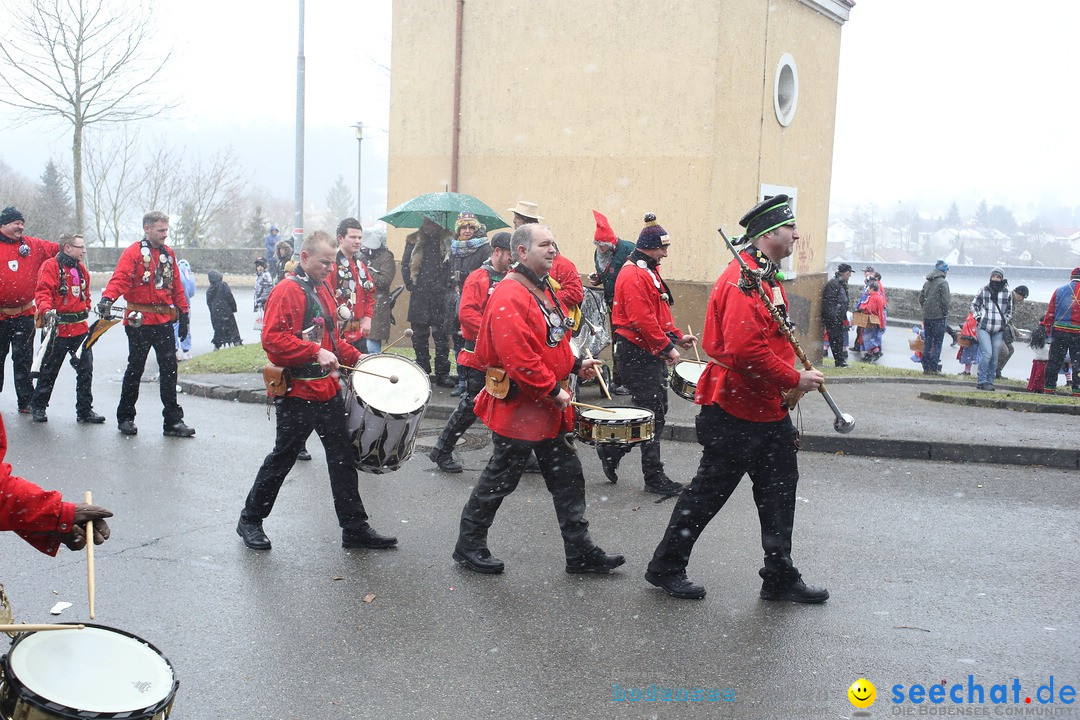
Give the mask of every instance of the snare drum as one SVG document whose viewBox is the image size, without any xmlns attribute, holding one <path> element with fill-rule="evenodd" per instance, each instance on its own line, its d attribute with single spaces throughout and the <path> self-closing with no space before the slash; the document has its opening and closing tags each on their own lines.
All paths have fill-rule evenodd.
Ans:
<svg viewBox="0 0 1080 720">
<path fill-rule="evenodd" d="M 682 360 L 673 367 L 670 384 L 673 391 L 682 398 L 693 401 L 696 393 L 696 387 L 702 373 L 706 367 L 707 363 L 690 360 Z"/>
<path fill-rule="evenodd" d="M 431 387 L 427 375 L 415 362 L 398 355 L 386 353 L 365 356 L 358 364 L 357 368 L 387 376 L 396 375 L 399 379 L 398 383 L 363 373 L 352 373 L 347 399 L 348 411 L 347 426 L 356 453 L 355 462 L 358 470 L 377 474 L 397 471 L 411 455 L 424 413 L 431 394 Z"/>
<path fill-rule="evenodd" d="M 128 720 L 164 720 L 169 717 L 178 686 L 170 663 L 155 647 L 129 633 L 89 623 L 83 630 L 74 629 L 32 632 L 21 635 L 2 659 L 3 680 L 0 684 L 0 716 L 14 720 L 47 720 L 77 718 L 124 718 Z"/>
<path fill-rule="evenodd" d="M 634 444 L 651 440 L 654 434 L 654 413 L 648 409 L 633 407 L 612 407 L 610 411 L 592 410 L 583 410 L 578 413 L 575 425 L 575 435 L 583 442 L 590 445 L 623 445 Z"/>
</svg>

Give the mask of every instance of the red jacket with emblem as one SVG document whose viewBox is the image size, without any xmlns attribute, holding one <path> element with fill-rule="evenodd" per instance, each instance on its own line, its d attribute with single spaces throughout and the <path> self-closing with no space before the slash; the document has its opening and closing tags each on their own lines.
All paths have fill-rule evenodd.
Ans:
<svg viewBox="0 0 1080 720">
<path fill-rule="evenodd" d="M 574 263 L 560 253 L 555 257 L 549 276 L 561 286 L 556 294 L 563 306 L 569 310 L 580 307 L 584 299 L 584 288 L 578 271 Z"/>
<path fill-rule="evenodd" d="M 62 267 L 57 256 L 46 261 L 42 265 L 35 294 L 35 300 L 38 316 L 42 317 L 48 310 L 55 309 L 59 315 L 81 315 L 84 319 L 76 321 L 59 321 L 57 327 L 57 337 L 76 337 L 88 333 L 87 318 L 91 304 L 90 291 L 90 275 L 83 263 L 78 263 L 78 267 Z M 62 284 L 67 289 L 63 295 L 59 291 Z"/>
<path fill-rule="evenodd" d="M 783 393 L 795 387 L 801 376 L 794 367 L 795 353 L 791 344 L 782 334 L 756 290 L 745 292 L 736 287 L 742 271 L 734 258 L 716 282 L 709 298 L 701 349 L 714 361 L 708 363 L 698 382 L 695 402 L 702 405 L 715 404 L 731 415 L 748 421 L 767 422 L 782 420 L 789 413 L 784 404 Z M 753 270 L 759 266 L 755 259 L 744 253 L 747 263 Z M 786 305 L 786 295 L 778 281 L 776 285 Z"/>
<path fill-rule="evenodd" d="M 174 306 L 180 314 L 189 313 L 189 303 L 181 281 L 174 251 L 166 245 L 156 248 L 151 244 L 149 248 L 148 262 L 144 262 L 141 240 L 125 249 L 102 296 L 115 300 L 123 296 L 129 305 L 133 303 L 143 305 Z M 175 321 L 171 312 L 143 312 L 143 325 L 159 325 Z M 171 285 L 155 288 L 155 279 L 159 266 L 171 265 Z M 126 313 L 123 324 L 129 324 Z"/>
<path fill-rule="evenodd" d="M 28 305 L 26 309 L 12 315 L 4 313 L 0 315 L 0 321 L 13 317 L 29 316 L 34 314 L 33 302 L 40 269 L 44 262 L 59 253 L 59 244 L 25 235 L 23 239 L 30 250 L 29 255 L 24 257 L 19 254 L 20 244 L 0 235 L 0 308 L 13 309 Z"/>
<path fill-rule="evenodd" d="M 338 251 L 334 268 L 326 281 L 332 292 L 337 307 L 346 306 L 351 312 L 353 318 L 344 325 L 344 340 L 350 344 L 366 337 L 361 328 L 362 319 L 372 317 L 374 309 L 374 288 L 370 291 L 363 290 L 364 281 L 372 282 L 365 265 L 354 258 L 349 258 L 346 265 L 344 253 Z M 340 318 L 336 318 L 336 322 L 341 323 Z M 349 276 L 342 276 L 345 272 Z M 348 284 L 352 281 L 352 287 Z"/>
<path fill-rule="evenodd" d="M 684 333 L 674 324 L 669 303 L 661 298 L 662 286 L 658 288 L 656 284 L 660 281 L 659 264 L 651 274 L 649 269 L 638 266 L 634 261 L 628 261 L 617 275 L 612 313 L 612 324 L 617 334 L 652 354 L 657 356 L 667 353 L 674 345 L 668 333 L 674 334 L 676 338 L 681 338 Z"/>
<path fill-rule="evenodd" d="M 491 271 L 486 264 L 470 273 L 463 284 L 458 315 L 462 336 L 466 343 L 475 343 L 479 333 L 483 314 L 494 289 L 491 282 Z M 487 367 L 482 365 L 474 352 L 463 348 L 457 355 L 457 364 L 483 371 Z"/>
<path fill-rule="evenodd" d="M 547 345 L 548 322 L 535 297 L 526 286 L 508 276 L 499 282 L 490 298 L 479 328 L 475 354 L 483 367 L 502 367 L 512 381 L 511 393 L 503 400 L 496 399 L 486 391 L 479 393 L 475 402 L 475 413 L 492 431 L 504 436 L 525 441 L 537 441 L 555 438 L 562 432 L 573 428 L 574 412 L 572 406 L 560 411 L 551 398 L 559 382 L 570 374 L 576 362 L 569 345 L 569 332 L 554 348 Z"/>
<path fill-rule="evenodd" d="M 315 363 L 320 347 L 334 352 L 341 364 L 355 367 L 362 355 L 354 347 L 333 336 L 338 331 L 335 319 L 336 307 L 331 289 L 324 281 L 314 289 L 319 303 L 307 316 L 315 318 L 311 325 L 323 328 L 321 342 L 302 337 L 309 298 L 301 283 L 308 280 L 297 275 L 287 277 L 276 285 L 268 297 L 264 317 L 262 344 L 269 361 L 273 364 L 295 370 L 303 368 L 313 374 L 322 374 L 317 368 L 305 367 Z M 289 397 L 326 402 L 339 392 L 338 373 L 332 373 L 321 377 L 299 378 L 294 375 L 287 393 Z"/>
<path fill-rule="evenodd" d="M 74 519 L 75 507 L 73 503 L 63 502 L 59 492 L 44 490 L 35 484 L 19 477 L 13 476 L 11 465 L 3 461 L 7 450 L 7 439 L 2 417 L 0 417 L 0 531 L 13 531 L 40 551 L 50 555 L 56 555 L 60 544 L 57 538 L 49 533 L 65 533 L 69 531 Z"/>
</svg>

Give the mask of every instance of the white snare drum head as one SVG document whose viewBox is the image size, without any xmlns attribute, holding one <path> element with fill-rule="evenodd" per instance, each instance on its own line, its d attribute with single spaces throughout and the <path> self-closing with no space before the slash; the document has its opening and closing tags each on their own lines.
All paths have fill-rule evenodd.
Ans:
<svg viewBox="0 0 1080 720">
<path fill-rule="evenodd" d="M 388 380 L 363 373 L 356 372 L 352 373 L 351 381 L 354 392 L 362 404 L 384 413 L 401 415 L 414 412 L 424 405 L 430 398 L 431 388 L 428 377 L 419 366 L 407 359 L 397 355 L 385 353 L 365 356 L 356 367 L 363 370 L 387 376 L 396 375 L 399 379 L 397 383 L 392 383 Z"/>
<path fill-rule="evenodd" d="M 691 361 L 682 361 L 677 364 L 673 371 L 675 373 L 688 383 L 696 386 L 700 379 L 700 377 L 706 367 L 706 363 L 699 363 Z"/>
<path fill-rule="evenodd" d="M 129 712 L 152 706 L 165 700 L 173 690 L 174 675 L 167 661 L 157 652 L 139 640 L 105 628 L 87 627 L 82 630 L 41 631 L 25 636 L 13 648 L 9 659 L 12 672 L 25 688 L 54 703 L 86 712 L 103 713 Z"/>
<path fill-rule="evenodd" d="M 649 410 L 643 408 L 629 407 L 611 407 L 610 411 L 592 410 L 584 410 L 580 415 L 594 421 L 646 421 L 653 418 L 653 413 Z"/>
</svg>

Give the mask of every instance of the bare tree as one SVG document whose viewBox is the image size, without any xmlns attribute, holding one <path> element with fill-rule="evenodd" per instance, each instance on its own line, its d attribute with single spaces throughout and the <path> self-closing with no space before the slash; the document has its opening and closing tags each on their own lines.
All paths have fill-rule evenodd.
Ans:
<svg viewBox="0 0 1080 720">
<path fill-rule="evenodd" d="M 210 233 L 215 224 L 225 212 L 235 204 L 237 198 L 241 196 L 244 190 L 243 171 L 230 149 L 215 154 L 209 158 L 187 163 L 187 170 L 179 196 L 180 204 L 172 208 L 170 212 L 181 216 L 177 229 L 178 240 L 186 247 L 199 247 L 211 240 Z"/>
<path fill-rule="evenodd" d="M 125 231 L 129 231 L 135 222 L 132 215 L 143 212 L 136 204 L 138 191 L 143 187 L 142 181 L 147 171 L 138 164 L 138 133 L 125 131 L 119 134 L 114 134 L 110 143 L 87 142 L 85 160 L 86 179 L 89 186 L 89 203 L 94 222 L 96 236 L 104 246 L 110 244 L 118 247 Z"/>
<path fill-rule="evenodd" d="M 87 127 L 98 123 L 125 122 L 152 117 L 168 107 L 151 92 L 152 84 L 172 53 L 160 58 L 151 39 L 152 17 L 150 5 L 124 0 L 7 0 L 3 33 L 0 37 L 0 92 L 7 103 L 31 117 L 58 118 L 72 126 L 72 168 L 76 229 L 84 228 L 83 135 Z"/>
<path fill-rule="evenodd" d="M 0 207 L 11 205 L 17 207 L 26 208 L 30 206 L 34 199 L 35 191 L 33 184 L 29 179 L 0 160 Z M 31 231 L 29 234 L 34 235 Z"/>
</svg>

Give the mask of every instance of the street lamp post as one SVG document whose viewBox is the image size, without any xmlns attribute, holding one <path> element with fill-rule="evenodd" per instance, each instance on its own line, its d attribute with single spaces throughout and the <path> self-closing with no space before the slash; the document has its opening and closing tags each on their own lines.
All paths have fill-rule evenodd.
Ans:
<svg viewBox="0 0 1080 720">
<path fill-rule="evenodd" d="M 357 214 L 358 220 L 362 218 L 361 182 L 362 178 L 362 153 L 363 125 L 362 121 L 353 126 L 355 131 L 358 142 L 358 155 L 357 210 Z"/>
</svg>

